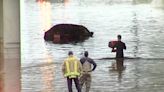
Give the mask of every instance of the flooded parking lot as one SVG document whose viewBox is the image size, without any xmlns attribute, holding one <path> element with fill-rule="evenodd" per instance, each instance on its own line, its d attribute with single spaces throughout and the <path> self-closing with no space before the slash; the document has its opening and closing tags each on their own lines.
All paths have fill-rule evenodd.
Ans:
<svg viewBox="0 0 164 92">
<path fill-rule="evenodd" d="M 163 34 L 164 36 L 164 12 L 163 8 L 155 8 L 149 3 L 141 4 L 133 2 L 130 0 L 118 0 L 111 2 L 112 0 L 68 0 L 62 1 L 50 0 L 46 0 L 46 2 L 41 2 L 33 0 L 25 0 L 21 4 L 21 48 L 21 56 L 22 88 L 22 92 L 67 92 L 67 88 L 66 81 L 63 77 L 61 71 L 61 65 L 66 57 L 69 50 L 72 50 L 78 58 L 82 57 L 84 50 L 88 50 L 90 55 L 96 62 L 98 66 L 96 70 L 92 74 L 93 77 L 91 89 L 91 92 L 162 92 L 164 89 L 163 70 L 164 60 L 163 53 L 164 55 L 164 43 L 161 42 L 164 40 Z M 43 38 L 45 30 L 49 29 L 52 26 L 60 23 L 69 23 L 80 24 L 86 26 L 89 30 L 94 32 L 94 37 L 80 43 L 62 44 L 54 44 L 51 42 L 45 42 Z M 125 59 L 126 68 L 123 72 L 114 71 L 109 68 L 114 61 L 115 53 L 111 53 L 111 49 L 107 45 L 109 40 L 116 39 L 117 34 L 122 34 L 122 40 L 127 44 L 127 49 L 125 52 L 125 56 L 133 59 Z M 112 58 L 110 59 L 102 59 L 104 58 Z"/>
</svg>

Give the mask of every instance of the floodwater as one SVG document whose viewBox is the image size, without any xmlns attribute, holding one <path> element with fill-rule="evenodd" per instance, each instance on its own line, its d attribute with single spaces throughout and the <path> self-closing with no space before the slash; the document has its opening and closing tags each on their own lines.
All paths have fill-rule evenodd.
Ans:
<svg viewBox="0 0 164 92">
<path fill-rule="evenodd" d="M 66 79 L 63 78 L 61 71 L 61 66 L 64 60 L 67 56 L 67 52 L 70 50 L 74 51 L 74 53 L 78 58 L 82 57 L 83 51 L 88 49 L 90 57 L 94 59 L 98 66 L 91 76 L 93 76 L 92 81 L 91 92 L 163 92 L 164 88 L 164 78 L 163 80 L 164 73 L 163 69 L 164 63 L 164 36 L 164 8 L 155 8 L 153 3 L 142 3 L 134 2 L 131 0 L 50 0 L 52 1 L 46 0 L 45 2 L 42 0 L 22 0 L 21 3 L 21 56 L 22 88 L 22 92 L 68 92 L 67 89 Z M 88 39 L 83 42 L 78 43 L 62 44 L 54 44 L 51 42 L 45 42 L 43 38 L 45 31 L 54 25 L 61 23 L 71 23 L 78 24 L 86 26 L 89 30 L 94 32 L 94 37 Z M 118 33 L 122 35 L 122 40 L 126 43 L 127 49 L 125 52 L 125 56 L 131 59 L 125 59 L 126 70 L 120 72 L 116 71 L 112 71 L 109 67 L 111 63 L 116 61 L 113 59 L 102 59 L 105 58 L 115 58 L 115 53 L 111 53 L 111 49 L 108 46 L 108 41 L 116 39 Z M 72 88 L 75 90 L 75 87 Z"/>
</svg>

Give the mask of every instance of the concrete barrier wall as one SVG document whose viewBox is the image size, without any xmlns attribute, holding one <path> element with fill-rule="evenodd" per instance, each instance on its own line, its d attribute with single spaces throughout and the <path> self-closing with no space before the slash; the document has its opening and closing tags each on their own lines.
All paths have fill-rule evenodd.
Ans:
<svg viewBox="0 0 164 92">
<path fill-rule="evenodd" d="M 2 43 L 3 33 L 3 0 L 0 0 L 0 45 Z"/>
<path fill-rule="evenodd" d="M 2 41 L 3 37 L 3 0 L 0 0 L 0 92 L 4 92 L 4 80 L 3 71 L 4 67 L 2 66 L 4 66 L 4 62 L 2 61 L 4 61 L 3 50 L 3 45 Z"/>
<path fill-rule="evenodd" d="M 20 42 L 20 5 L 19 0 L 3 0 L 3 9 L 4 25 L 4 43 L 5 47 L 9 45 L 6 44 L 12 44 L 12 43 L 16 44 Z"/>
<path fill-rule="evenodd" d="M 0 42 L 1 47 L 0 54 L 0 63 L 1 67 L 0 69 L 2 73 L 1 74 L 1 82 L 0 84 L 2 85 L 0 89 L 0 92 L 21 92 L 21 81 L 20 83 L 21 78 L 20 67 L 21 67 L 20 62 L 20 25 L 20 5 L 19 0 L 0 0 L 0 24 L 0 36 L 1 44 Z"/>
</svg>

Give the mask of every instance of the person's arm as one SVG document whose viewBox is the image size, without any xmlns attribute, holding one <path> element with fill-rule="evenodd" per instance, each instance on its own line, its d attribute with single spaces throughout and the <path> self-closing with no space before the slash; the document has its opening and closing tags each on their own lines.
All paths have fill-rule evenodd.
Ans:
<svg viewBox="0 0 164 92">
<path fill-rule="evenodd" d="M 126 46 L 124 42 L 124 48 L 126 51 Z"/>
<path fill-rule="evenodd" d="M 97 65 L 93 59 L 91 59 L 91 64 L 93 64 L 92 72 L 93 71 L 96 69 Z"/>
<path fill-rule="evenodd" d="M 80 61 L 81 65 L 83 62 L 83 60 L 82 59 L 84 58 L 81 58 Z"/>
<path fill-rule="evenodd" d="M 85 58 L 84 57 L 80 59 L 81 64 L 83 65 L 84 61 L 85 63 Z"/>
</svg>

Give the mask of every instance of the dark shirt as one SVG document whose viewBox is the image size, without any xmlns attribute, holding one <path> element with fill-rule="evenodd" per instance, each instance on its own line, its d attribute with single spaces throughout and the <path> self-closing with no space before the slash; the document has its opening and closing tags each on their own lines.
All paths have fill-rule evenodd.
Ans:
<svg viewBox="0 0 164 92">
<path fill-rule="evenodd" d="M 93 65 L 93 67 L 92 71 L 94 71 L 96 69 L 97 65 L 94 61 L 94 60 L 88 57 L 84 57 L 80 59 L 81 64 L 85 64 L 84 63 L 86 60 Z"/>
<path fill-rule="evenodd" d="M 124 42 L 120 41 L 118 41 L 114 46 L 115 49 L 116 47 L 116 58 L 124 58 L 123 48 L 124 49 L 126 49 L 126 46 Z"/>
</svg>

